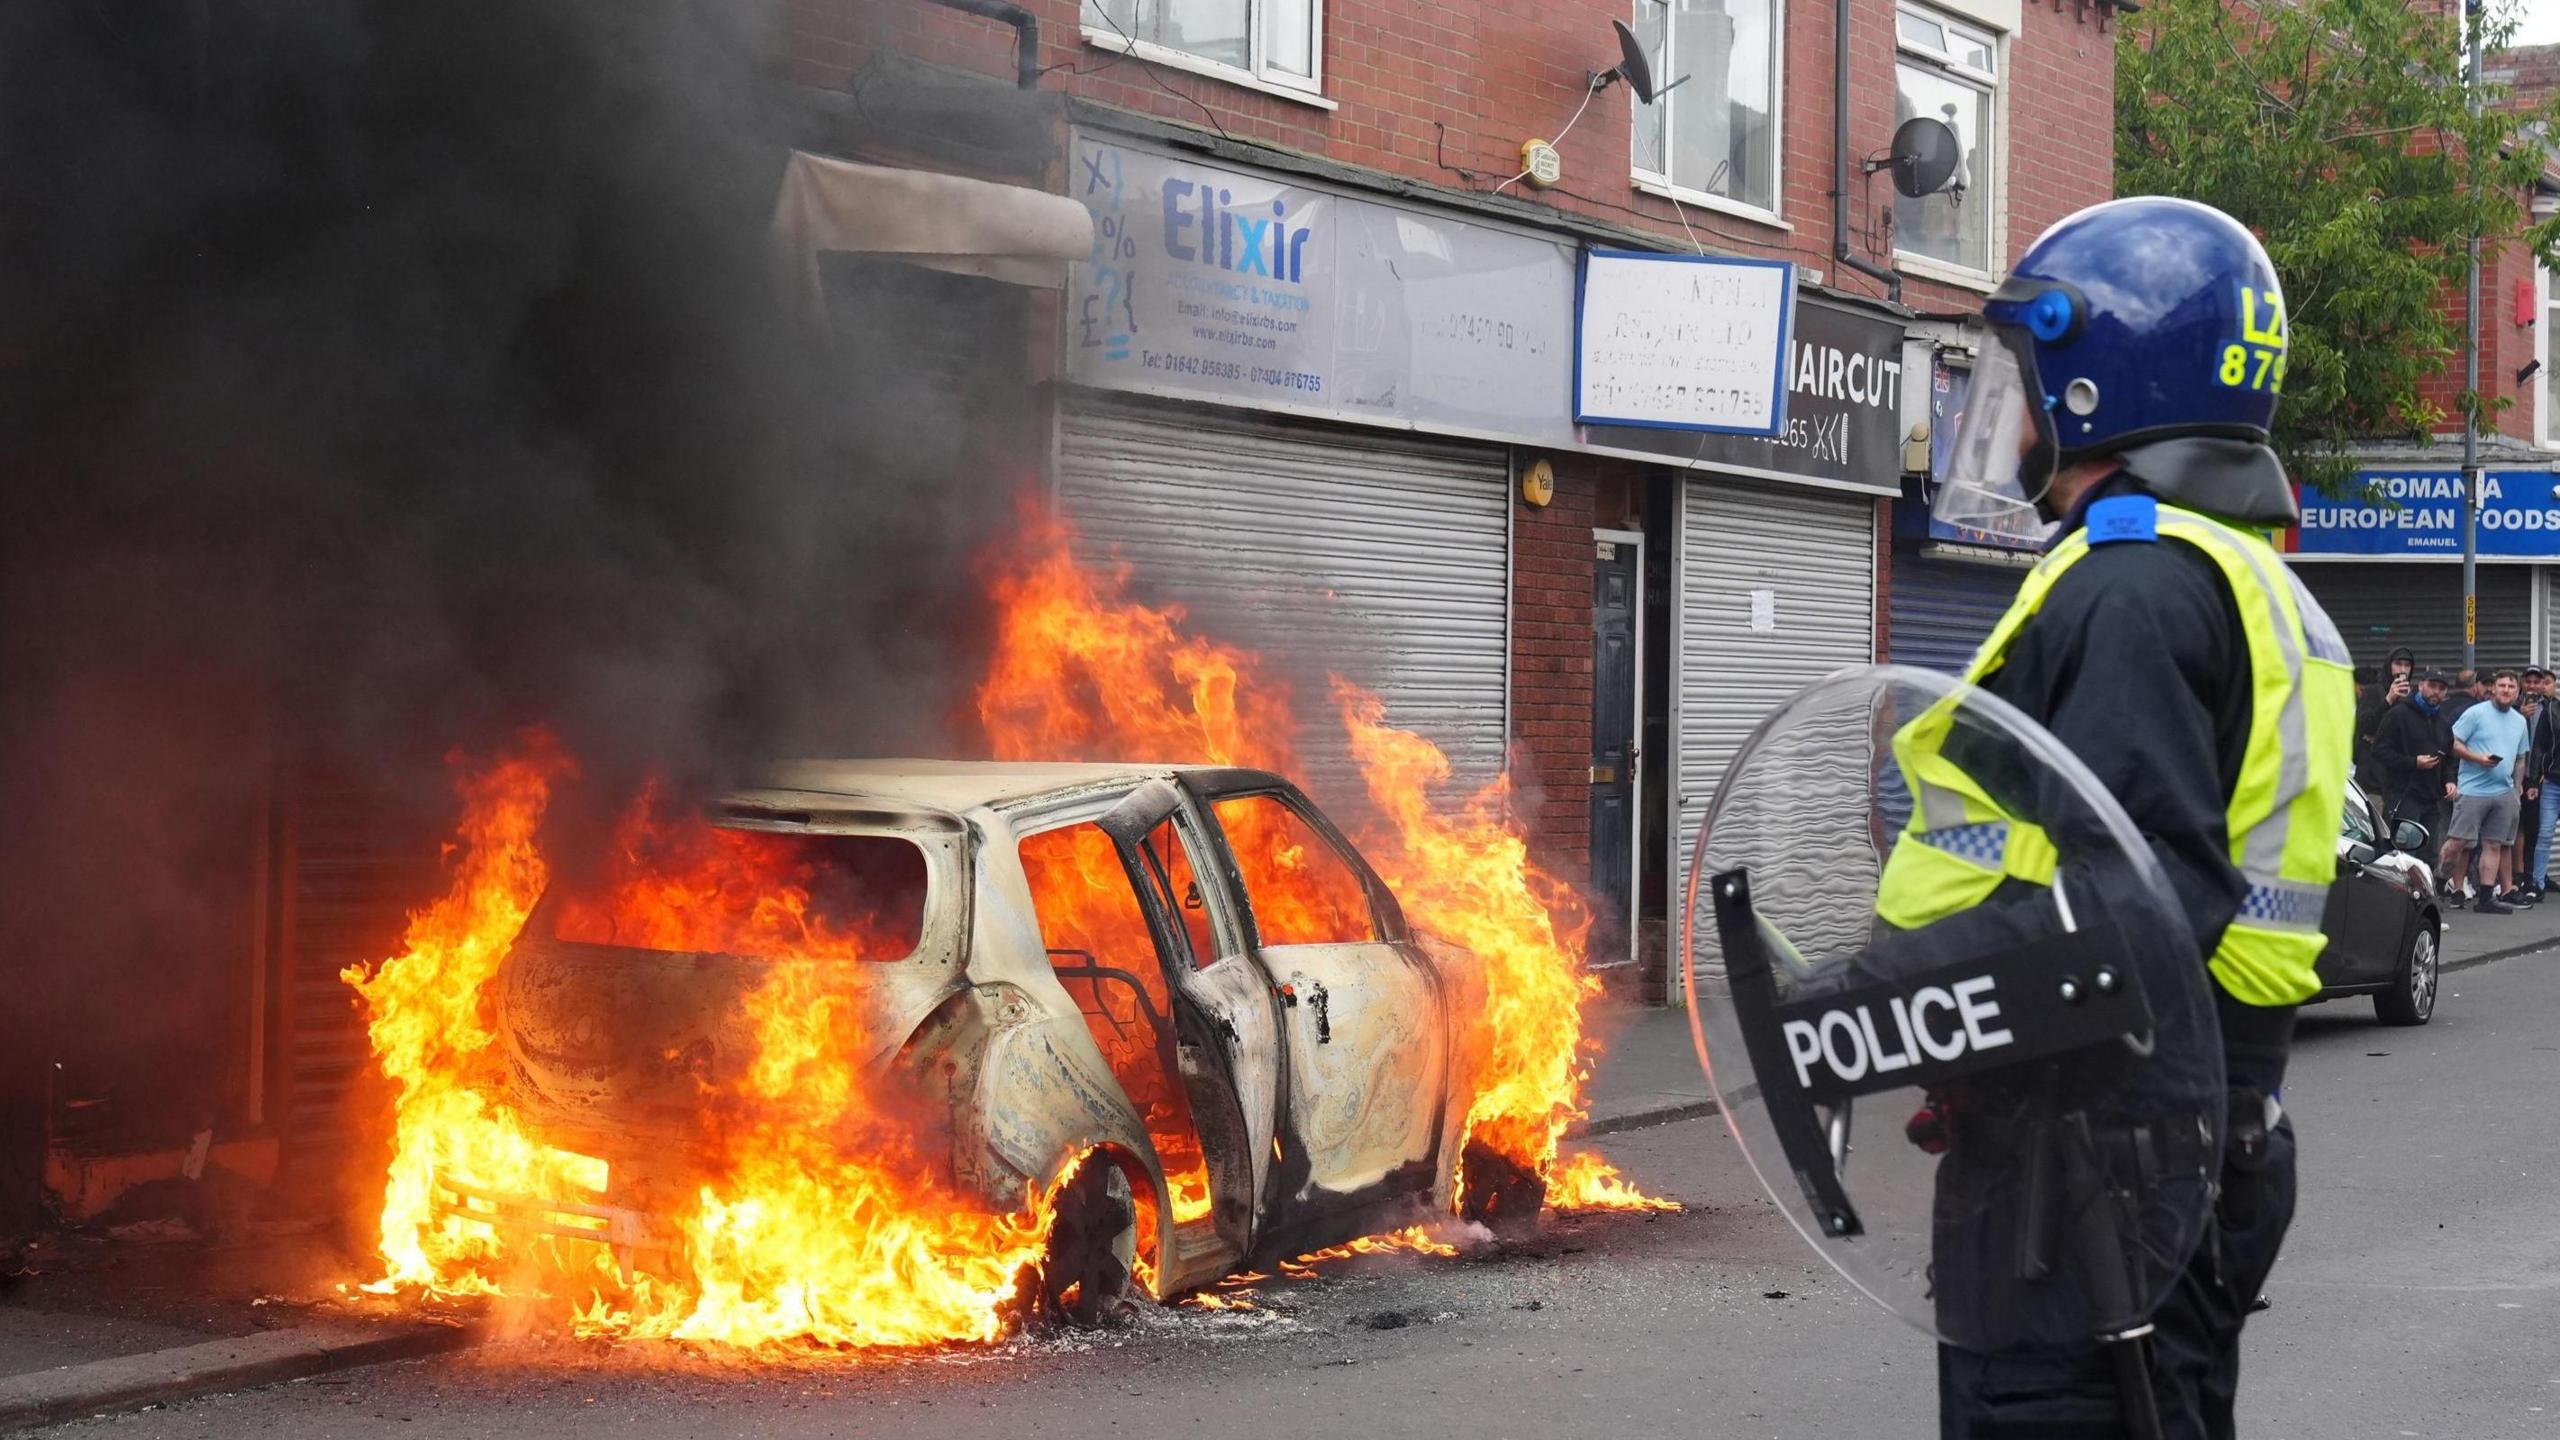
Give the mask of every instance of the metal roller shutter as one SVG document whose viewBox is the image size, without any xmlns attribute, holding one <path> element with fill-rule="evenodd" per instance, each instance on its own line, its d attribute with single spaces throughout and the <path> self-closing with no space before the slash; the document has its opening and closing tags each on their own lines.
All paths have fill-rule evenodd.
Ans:
<svg viewBox="0 0 2560 1440">
<path fill-rule="evenodd" d="M 1889 651 L 1892 661 L 1953 674 L 1960 674 L 2015 597 L 2028 567 L 1972 563 L 1907 554 L 1895 556 L 1890 595 Z"/>
<path fill-rule="evenodd" d="M 1675 895 L 1686 897 L 1687 870 L 1700 826 L 1737 749 L 1763 720 L 1806 686 L 1837 669 L 1873 661 L 1875 566 L 1874 505 L 1867 497 L 1747 486 L 1722 477 L 1692 478 L 1683 487 L 1679 543 L 1674 726 L 1677 738 Z M 1828 907 L 1862 932 L 1871 909 L 1875 859 L 1865 760 L 1872 745 L 1867 716 L 1839 714 L 1775 737 L 1767 762 L 1782 764 L 1801 784 L 1753 784 L 1746 814 L 1729 807 L 1725 818 L 1734 831 L 1787 837 L 1791 853 L 1836 856 L 1832 873 L 1755 872 L 1755 888 L 1764 914 L 1811 914 L 1823 907 L 1802 902 L 1866 887 L 1854 905 Z M 1748 863 L 1719 849 L 1718 863 Z"/>
<path fill-rule="evenodd" d="M 2356 664 L 2380 666 L 2394 647 L 2409 646 L 2422 666 L 2451 670 L 2461 665 L 2463 603 L 2459 564 L 2358 564 L 2314 563 L 2295 566 L 2295 572 L 2334 621 Z M 2478 660 L 2484 667 L 2519 666 L 2532 660 L 2533 592 L 2530 566 L 2484 565 L 2478 567 Z"/>
<path fill-rule="evenodd" d="M 1327 696 L 1327 675 L 1335 671 L 1383 696 L 1389 720 L 1440 745 L 1460 782 L 1481 784 L 1504 767 L 1508 652 L 1509 464 L 1503 449 L 1406 435 L 1293 423 L 1232 411 L 1078 396 L 1062 408 L 1056 466 L 1060 504 L 1096 555 L 1115 554 L 1133 567 L 1133 588 L 1150 601 L 1181 603 L 1194 630 L 1255 650 L 1291 685 L 1299 724 L 1300 783 L 1329 806 L 1357 809 L 1366 799 Z"/>
<path fill-rule="evenodd" d="M 2532 644 L 2532 659 L 2546 666 L 2551 665 L 2555 654 L 2560 654 L 2560 622 L 2560 597 L 2560 583 L 2554 583 L 2553 567 L 2537 565 L 2531 568 L 2539 622 Z"/>
<path fill-rule="evenodd" d="M 398 953 L 410 911 L 431 902 L 446 883 L 438 862 L 443 835 L 401 814 L 360 777 L 313 767 L 297 776 L 279 840 L 283 1055 L 281 1103 L 269 1106 L 286 1126 L 288 1174 L 299 1178 L 334 1174 L 361 1125 L 352 1089 L 371 1062 L 357 995 L 340 976 L 349 965 L 377 963 Z"/>
</svg>

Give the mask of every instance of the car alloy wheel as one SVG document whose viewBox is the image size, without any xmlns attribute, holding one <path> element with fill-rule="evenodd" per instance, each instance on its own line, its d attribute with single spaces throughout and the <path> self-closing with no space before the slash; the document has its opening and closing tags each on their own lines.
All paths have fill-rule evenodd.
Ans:
<svg viewBox="0 0 2560 1440">
<path fill-rule="evenodd" d="M 2374 996 L 2378 1020 L 2390 1025 L 2418 1025 L 2427 1023 L 2431 1016 L 2439 982 L 2438 939 L 2433 927 L 2420 924 L 2392 987 Z"/>
</svg>

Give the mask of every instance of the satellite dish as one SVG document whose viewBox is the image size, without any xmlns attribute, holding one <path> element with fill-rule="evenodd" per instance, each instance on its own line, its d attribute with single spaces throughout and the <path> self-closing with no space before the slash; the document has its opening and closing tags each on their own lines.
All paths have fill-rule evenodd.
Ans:
<svg viewBox="0 0 2560 1440">
<path fill-rule="evenodd" d="M 1892 139 L 1889 152 L 1895 187 L 1902 196 L 1917 198 L 1944 191 L 1956 177 L 1962 162 L 1961 144 L 1953 128 L 1939 119 L 1924 116 L 1911 118 L 1899 126 Z"/>
<path fill-rule="evenodd" d="M 1611 73 L 1627 81 L 1639 102 L 1650 105 L 1657 97 L 1650 65 L 1637 37 L 1629 25 L 1621 20 L 1612 20 L 1621 51 L 1621 62 Z"/>
<path fill-rule="evenodd" d="M 1685 76 L 1657 88 L 1650 64 L 1637 37 L 1629 25 L 1623 21 L 1611 20 L 1622 52 L 1620 64 L 1608 70 L 1593 72 L 1590 78 L 1590 93 L 1595 94 L 1617 80 L 1626 80 L 1639 103 L 1650 105 L 1691 77 Z"/>
</svg>

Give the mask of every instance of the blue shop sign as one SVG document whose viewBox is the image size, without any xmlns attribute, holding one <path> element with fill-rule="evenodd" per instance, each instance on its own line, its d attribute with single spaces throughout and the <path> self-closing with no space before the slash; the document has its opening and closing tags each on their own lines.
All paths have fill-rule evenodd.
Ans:
<svg viewBox="0 0 2560 1440">
<path fill-rule="evenodd" d="M 2458 557 L 2462 550 L 2462 473 L 2457 469 L 2369 469 L 2356 472 L 2360 497 L 2343 500 L 2303 493 L 2301 527 L 2286 536 L 2286 550 L 2297 555 L 2408 558 Z M 2485 557 L 2560 560 L 2560 495 L 2554 471 L 2547 468 L 2485 471 L 2477 530 L 2477 553 Z"/>
</svg>

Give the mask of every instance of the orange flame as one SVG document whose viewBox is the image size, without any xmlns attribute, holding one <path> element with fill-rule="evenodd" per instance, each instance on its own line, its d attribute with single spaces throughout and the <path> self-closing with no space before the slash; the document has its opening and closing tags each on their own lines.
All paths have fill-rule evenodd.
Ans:
<svg viewBox="0 0 2560 1440">
<path fill-rule="evenodd" d="M 791 838 L 718 831 L 696 819 L 668 820 L 654 787 L 627 814 L 601 891 L 560 903 L 563 939 L 768 958 L 740 1008 L 755 1045 L 741 1073 L 703 1095 L 711 1151 L 696 1189 L 673 1206 L 672 1272 L 629 1271 L 618 1263 L 639 1240 L 597 1220 L 614 1180 L 604 1162 L 538 1144 L 506 1100 L 484 994 L 549 881 L 535 840 L 552 786 L 575 773 L 549 741 L 535 739 L 524 754 L 462 779 L 462 841 L 449 894 L 413 919 L 402 952 L 372 972 L 346 972 L 367 1006 L 376 1058 L 397 1088 L 395 1146 L 382 1219 L 383 1288 L 510 1296 L 562 1312 L 581 1334 L 679 1338 L 746 1347 L 791 1341 L 842 1348 L 997 1339 L 1025 1268 L 1041 1259 L 1050 1198 L 1026 1192 L 1020 1210 L 999 1214 L 937 1179 L 910 1127 L 875 1089 L 851 960 L 882 952 L 872 915 L 830 916 L 811 899 L 812 866 Z M 571 1220 L 540 1232 L 469 1196 L 535 1203 Z"/>
<path fill-rule="evenodd" d="M 1380 699 L 1336 676 L 1332 696 L 1380 821 L 1358 837 L 1416 926 L 1471 952 L 1483 969 L 1487 1004 L 1472 1020 L 1477 1089 L 1469 1101 L 1467 1135 L 1543 1180 L 1548 1203 L 1569 1209 L 1654 1207 L 1595 1155 L 1556 1166 L 1560 1138 L 1581 1114 L 1593 1048 L 1583 1040 L 1581 1008 L 1600 992 L 1579 954 L 1590 921 L 1572 888 L 1535 865 L 1501 779 L 1450 809 L 1434 799 L 1451 774 L 1446 757 L 1426 739 L 1387 724 Z M 1020 568 L 996 578 L 997 644 L 977 705 L 995 755 L 1008 759 L 1145 759 L 1293 771 L 1297 731 L 1286 687 L 1266 677 L 1250 651 L 1184 633 L 1180 609 L 1149 607 L 1127 596 L 1127 566 L 1080 566 L 1071 553 L 1072 530 L 1060 519 L 1027 516 Z M 1261 925 L 1326 937 L 1342 931 L 1329 917 L 1357 899 L 1326 893 L 1326 867 L 1304 863 L 1282 807 L 1221 808 Z"/>
<path fill-rule="evenodd" d="M 890 907 L 828 883 L 802 839 L 712 827 L 646 790 L 623 819 L 599 886 L 553 902 L 554 934 L 565 942 L 730 957 L 762 967 L 737 1006 L 751 1044 L 733 1073 L 697 1075 L 704 1148 L 679 1191 L 640 1208 L 624 1192 L 659 1182 L 541 1142 L 511 1104 L 488 992 L 551 879 L 536 841 L 552 789 L 576 774 L 554 743 L 536 736 L 518 754 L 458 780 L 464 811 L 448 894 L 414 916 L 399 956 L 345 973 L 362 998 L 375 1057 L 395 1089 L 394 1147 L 381 1214 L 382 1288 L 506 1296 L 558 1311 L 582 1333 L 698 1340 L 727 1345 L 903 1346 L 996 1338 L 1006 1327 L 1025 1269 L 1040 1259 L 1054 1197 L 1026 1190 L 1009 1212 L 955 1189 L 924 1151 L 939 1138 L 908 1118 L 866 1059 L 878 1050 L 857 991 L 862 961 L 906 955 L 917 939 Z M 1469 1019 L 1475 1089 L 1465 1098 L 1467 1137 L 1542 1179 L 1550 1205 L 1659 1209 L 1595 1155 L 1558 1156 L 1590 1072 L 1580 1010 L 1599 989 L 1577 954 L 1587 924 L 1571 889 L 1534 864 L 1500 782 L 1448 809 L 1433 801 L 1450 770 L 1435 746 L 1386 723 L 1379 699 L 1337 679 L 1332 697 L 1380 819 L 1361 839 L 1418 928 L 1468 951 L 1482 968 L 1487 1003 Z M 1295 769 L 1291 699 L 1244 650 L 1182 633 L 1180 612 L 1129 601 L 1125 568 L 1079 568 L 1062 524 L 1031 521 L 1024 567 L 995 581 L 1000 630 L 978 706 L 994 755 L 1007 759 L 1135 758 Z M 1152 942 L 1106 841 L 1089 827 L 1068 827 L 1023 845 L 1046 944 L 1065 970 L 1120 969 L 1159 1010 L 1167 1000 L 1152 960 Z M 1283 806 L 1244 807 L 1219 816 L 1252 872 L 1257 919 L 1275 935 L 1337 933 L 1358 900 L 1308 855 Z M 1177 1221 L 1208 1213 L 1209 1178 L 1181 1085 L 1128 1038 L 1097 990 L 1087 1018 L 1165 1159 Z M 1455 1253 L 1417 1229 L 1291 1260 L 1285 1270 L 1382 1248 Z M 617 1226 L 646 1207 L 672 1232 L 639 1236 Z M 531 1224 L 493 1197 L 521 1197 L 550 1219 Z M 632 1265 L 641 1249 L 670 1263 Z"/>
<path fill-rule="evenodd" d="M 693 816 L 672 816 L 661 786 L 652 781 L 625 814 L 616 833 L 605 878 L 597 890 L 565 899 L 554 933 L 563 940 L 681 953 L 722 954 L 753 958 L 858 959 L 902 958 L 913 947 L 914 930 L 893 934 L 897 924 L 876 906 L 858 906 L 851 916 L 812 897 L 817 870 L 814 842 L 793 837 L 714 827 Z"/>
</svg>

